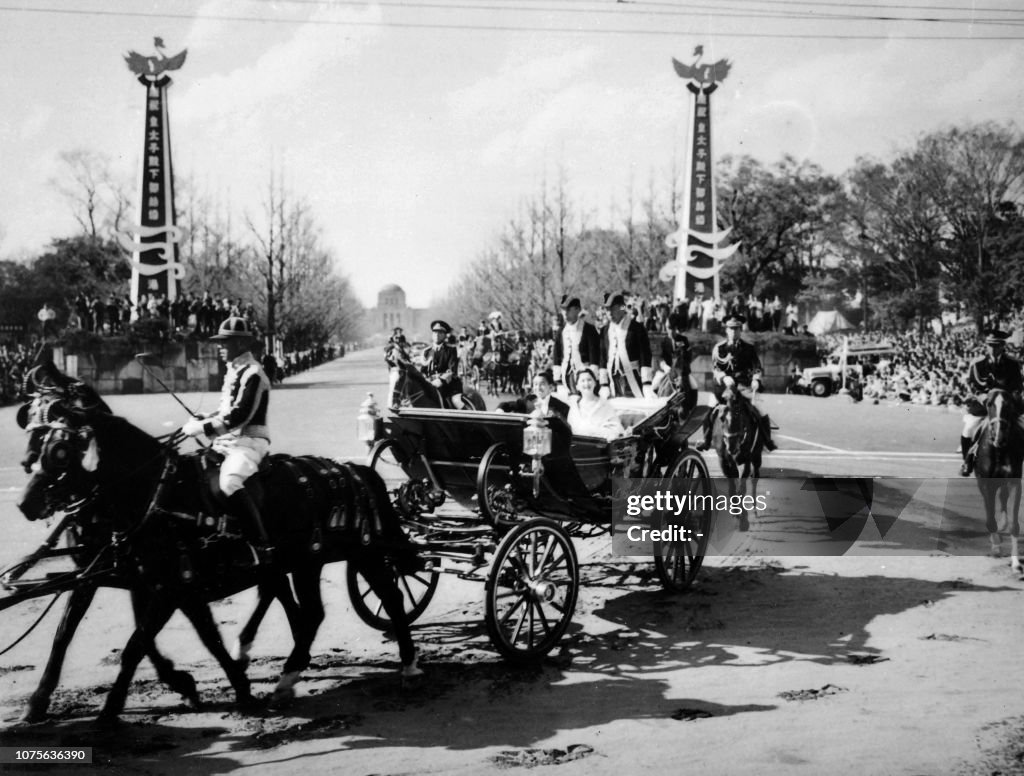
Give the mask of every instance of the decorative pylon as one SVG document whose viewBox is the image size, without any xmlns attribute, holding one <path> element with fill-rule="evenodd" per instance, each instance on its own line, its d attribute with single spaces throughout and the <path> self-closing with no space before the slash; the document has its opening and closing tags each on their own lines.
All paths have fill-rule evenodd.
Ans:
<svg viewBox="0 0 1024 776">
<path fill-rule="evenodd" d="M 172 57 L 165 56 L 163 40 L 157 36 L 154 40 L 156 56 L 144 56 L 133 51 L 124 56 L 126 63 L 146 89 L 146 106 L 138 217 L 136 222 L 117 235 L 120 245 L 133 254 L 131 288 L 133 318 L 137 317 L 139 297 L 142 293 L 163 295 L 169 302 L 177 298 L 177 281 L 184 276 L 184 267 L 179 261 L 178 245 L 182 238 L 182 230 L 176 225 L 171 148 L 166 92 L 172 81 L 167 72 L 179 69 L 184 63 L 188 51 L 184 50 Z"/>
<path fill-rule="evenodd" d="M 676 73 L 687 81 L 686 85 L 691 95 L 691 105 L 686 162 L 684 168 L 682 207 L 678 215 L 679 229 L 666 238 L 666 245 L 677 250 L 676 258 L 665 266 L 660 273 L 662 280 L 669 282 L 674 278 L 674 300 L 691 299 L 700 291 L 705 291 L 705 281 L 712 280 L 714 299 L 720 298 L 719 271 L 723 262 L 735 253 L 740 243 L 722 247 L 732 227 L 718 232 L 714 176 L 714 158 L 712 153 L 711 110 L 710 96 L 729 73 L 732 64 L 724 58 L 712 64 L 700 64 L 704 46 L 697 46 L 694 52 L 695 61 L 691 66 L 672 60 Z"/>
</svg>

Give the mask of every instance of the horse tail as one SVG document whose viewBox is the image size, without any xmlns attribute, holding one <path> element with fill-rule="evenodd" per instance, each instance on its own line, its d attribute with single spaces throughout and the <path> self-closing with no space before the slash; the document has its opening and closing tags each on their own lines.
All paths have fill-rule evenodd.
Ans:
<svg viewBox="0 0 1024 776">
<path fill-rule="evenodd" d="M 403 529 L 400 516 L 390 499 L 385 482 L 378 472 L 365 465 L 351 463 L 347 466 L 361 482 L 367 493 L 370 507 L 376 519 L 376 527 L 380 532 L 381 543 L 385 553 L 393 562 L 400 573 L 409 574 L 422 569 L 422 564 L 416 547 L 411 541 Z"/>
</svg>

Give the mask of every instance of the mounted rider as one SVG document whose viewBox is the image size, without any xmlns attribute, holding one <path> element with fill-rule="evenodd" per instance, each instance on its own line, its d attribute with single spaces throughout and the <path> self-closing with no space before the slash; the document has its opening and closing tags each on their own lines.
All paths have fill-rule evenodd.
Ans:
<svg viewBox="0 0 1024 776">
<path fill-rule="evenodd" d="M 564 385 L 569 394 L 577 394 L 576 383 L 576 376 L 581 369 L 588 368 L 597 373 L 601 355 L 601 337 L 596 327 L 581 317 L 581 303 L 579 298 L 564 295 L 561 300 L 566 322 L 560 331 L 555 331 L 552 361 L 552 373 L 558 390 Z"/>
<path fill-rule="evenodd" d="M 390 368 L 389 375 L 389 397 L 394 397 L 399 371 L 397 366 L 398 362 L 407 362 L 411 361 L 409 346 L 402 327 L 394 327 L 393 332 L 385 346 L 385 359 Z"/>
<path fill-rule="evenodd" d="M 273 550 L 259 510 L 245 486 L 246 480 L 254 474 L 269 450 L 270 440 L 267 422 L 270 387 L 270 382 L 260 362 L 253 354 L 255 335 L 244 318 L 233 316 L 225 320 L 211 339 L 221 343 L 220 355 L 228 366 L 217 411 L 190 418 L 182 427 L 182 432 L 191 437 L 203 435 L 213 440 L 212 449 L 224 456 L 219 472 L 219 486 L 234 514 L 247 522 L 250 534 L 256 532 L 254 546 L 260 563 L 271 563 Z"/>
<path fill-rule="evenodd" d="M 459 354 L 456 346 L 448 340 L 453 328 L 443 320 L 434 320 L 431 325 L 434 343 L 423 352 L 426 363 L 423 373 L 439 391 L 443 400 L 448 401 L 455 409 L 464 409 L 466 405 L 463 398 L 463 387 L 459 372 Z"/>
<path fill-rule="evenodd" d="M 725 320 L 726 339 L 717 343 L 713 348 L 711 357 L 715 386 L 714 391 L 718 403 L 704 422 L 704 439 L 697 446 L 698 451 L 712 448 L 712 434 L 715 419 L 720 415 L 726 389 L 732 389 L 744 397 L 762 435 L 765 448 L 769 451 L 775 450 L 777 446 L 771 438 L 771 427 L 769 417 L 760 413 L 753 402 L 753 394 L 761 388 L 762 367 L 755 347 L 739 337 L 739 333 L 746 320 L 740 315 L 734 314 Z"/>
<path fill-rule="evenodd" d="M 988 352 L 970 363 L 967 378 L 968 384 L 976 395 L 966 401 L 963 428 L 961 438 L 961 452 L 964 460 L 960 470 L 961 476 L 968 476 L 973 472 L 974 460 L 973 447 L 984 420 L 987 416 L 986 400 L 988 392 L 994 389 L 1001 389 L 1010 392 L 1016 400 L 1019 426 L 1024 429 L 1024 413 L 1021 413 L 1022 395 L 1024 391 L 1024 379 L 1020 362 L 1005 354 L 1008 333 L 994 328 L 986 334 L 985 343 Z"/>
<path fill-rule="evenodd" d="M 600 392 L 603 397 L 610 395 L 653 399 L 651 363 L 652 359 L 649 340 L 645 327 L 628 312 L 624 292 L 605 295 L 605 306 L 609 311 L 610 321 L 601 330 L 601 368 L 599 374 Z"/>
</svg>

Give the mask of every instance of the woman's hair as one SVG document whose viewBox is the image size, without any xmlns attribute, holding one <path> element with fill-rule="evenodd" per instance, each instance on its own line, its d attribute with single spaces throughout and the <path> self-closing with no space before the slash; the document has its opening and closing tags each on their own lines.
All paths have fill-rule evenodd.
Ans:
<svg viewBox="0 0 1024 776">
<path fill-rule="evenodd" d="M 588 374 L 594 381 L 595 385 L 595 389 L 592 395 L 597 395 L 597 387 L 598 381 L 592 370 L 588 368 L 583 368 L 578 370 L 576 374 L 577 384 L 578 387 L 579 378 L 584 374 Z"/>
</svg>

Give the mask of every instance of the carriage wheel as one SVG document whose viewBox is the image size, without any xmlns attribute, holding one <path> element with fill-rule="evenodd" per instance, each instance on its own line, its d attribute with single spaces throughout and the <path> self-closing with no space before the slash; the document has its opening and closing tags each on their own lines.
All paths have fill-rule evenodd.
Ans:
<svg viewBox="0 0 1024 776">
<path fill-rule="evenodd" d="M 346 571 L 347 585 L 353 608 L 363 622 L 378 630 L 385 631 L 391 628 L 392 622 L 384 608 L 381 601 L 354 564 L 348 562 Z M 402 574 L 392 567 L 396 582 L 403 595 L 403 603 L 407 618 L 410 624 L 423 614 L 433 597 L 439 584 L 440 573 L 436 571 L 421 571 L 410 574 Z"/>
<path fill-rule="evenodd" d="M 546 518 L 535 518 L 512 529 L 499 544 L 485 585 L 487 630 L 491 640 L 498 652 L 509 661 L 524 663 L 543 657 L 555 647 L 567 629 L 573 614 L 579 587 L 579 569 L 576 554 L 570 536 L 558 523 Z"/>
<path fill-rule="evenodd" d="M 684 512 L 666 521 L 663 527 L 675 527 L 687 530 L 684 538 L 678 541 L 655 544 L 654 564 L 659 578 L 666 590 L 674 592 L 684 591 L 693 583 L 702 565 L 712 529 L 712 511 L 710 507 L 703 507 Z M 683 479 L 687 484 L 681 488 L 694 496 L 713 496 L 711 482 L 707 467 L 701 455 L 694 450 L 688 449 L 680 453 L 666 471 L 665 477 Z"/>
<path fill-rule="evenodd" d="M 433 490 L 429 481 L 425 478 L 415 480 L 406 473 L 406 468 L 398 459 L 398 447 L 393 439 L 382 439 L 375 443 L 368 454 L 367 465 L 382 477 L 392 502 L 403 517 L 411 517 L 417 514 L 433 511 L 435 503 L 431 496 Z"/>
<path fill-rule="evenodd" d="M 498 442 L 487 449 L 478 466 L 477 481 L 477 494 L 478 502 L 483 518 L 492 525 L 515 521 L 518 517 L 515 489 L 512 472 L 512 463 L 508 448 L 504 443 Z"/>
</svg>

